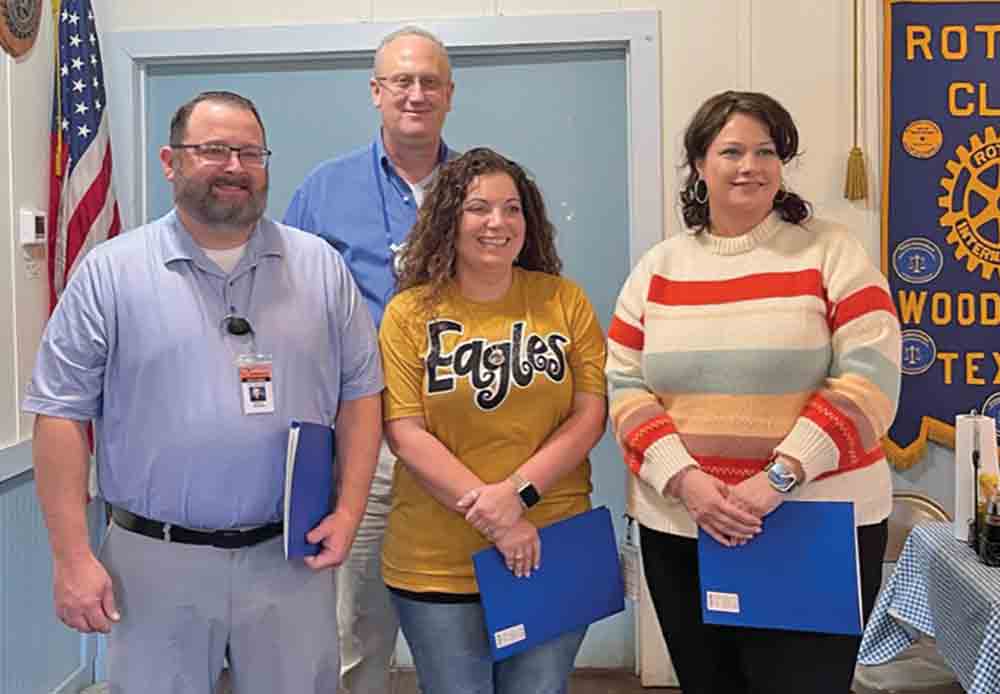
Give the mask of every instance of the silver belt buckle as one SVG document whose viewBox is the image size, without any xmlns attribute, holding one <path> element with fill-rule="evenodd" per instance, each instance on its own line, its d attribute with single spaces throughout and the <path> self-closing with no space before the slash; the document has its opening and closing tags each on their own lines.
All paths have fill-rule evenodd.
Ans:
<svg viewBox="0 0 1000 694">
<path fill-rule="evenodd" d="M 163 528 L 163 539 L 167 542 L 171 542 L 171 531 L 172 525 L 169 523 L 164 523 Z"/>
</svg>

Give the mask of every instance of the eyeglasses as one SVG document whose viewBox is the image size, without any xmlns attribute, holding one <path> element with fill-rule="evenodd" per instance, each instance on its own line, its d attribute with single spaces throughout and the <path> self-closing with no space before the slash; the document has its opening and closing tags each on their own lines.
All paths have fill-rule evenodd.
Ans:
<svg viewBox="0 0 1000 694">
<path fill-rule="evenodd" d="M 233 153 L 235 153 L 244 167 L 262 168 L 266 165 L 272 153 L 269 149 L 256 146 L 248 146 L 238 147 L 220 143 L 202 143 L 198 144 L 171 144 L 170 147 L 174 149 L 189 149 L 194 150 L 195 154 L 205 161 L 214 165 L 224 165 L 228 163 Z"/>
<path fill-rule="evenodd" d="M 254 335 L 254 331 L 248 319 L 242 316 L 235 314 L 228 314 L 222 320 L 222 324 L 225 330 L 230 334 L 236 336 L 242 336 L 247 334 Z"/>
<path fill-rule="evenodd" d="M 437 95 L 445 88 L 446 82 L 437 76 L 429 75 L 416 75 L 403 73 L 386 76 L 375 76 L 374 80 L 396 96 L 404 93 L 409 95 L 417 84 L 425 95 Z"/>
</svg>

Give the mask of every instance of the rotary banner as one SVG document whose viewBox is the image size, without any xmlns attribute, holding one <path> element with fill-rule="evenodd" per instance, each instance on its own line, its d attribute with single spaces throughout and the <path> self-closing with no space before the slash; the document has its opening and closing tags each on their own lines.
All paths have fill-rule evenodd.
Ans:
<svg viewBox="0 0 1000 694">
<path fill-rule="evenodd" d="M 902 325 L 902 391 L 898 415 L 889 433 L 885 449 L 897 467 L 909 467 L 921 458 L 928 439 L 954 446 L 954 416 L 975 409 L 994 417 L 1000 416 L 1000 2 L 899 1 L 885 0 L 885 39 L 886 91 L 883 136 L 882 260 Z"/>
</svg>

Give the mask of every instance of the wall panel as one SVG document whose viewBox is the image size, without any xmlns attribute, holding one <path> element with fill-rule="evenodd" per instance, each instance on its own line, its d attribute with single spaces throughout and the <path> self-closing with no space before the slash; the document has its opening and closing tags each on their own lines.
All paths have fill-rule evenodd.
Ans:
<svg viewBox="0 0 1000 694">
<path fill-rule="evenodd" d="M 17 441 L 16 378 L 16 366 L 14 345 L 16 339 L 13 286 L 14 258 L 14 213 L 11 195 L 13 158 L 12 154 L 10 122 L 14 106 L 10 91 L 10 73 L 14 63 L 6 54 L 0 53 L 0 449 Z"/>
<path fill-rule="evenodd" d="M 52 607 L 52 570 L 46 531 L 35 495 L 33 473 L 28 472 L 0 483 L 0 655 L 0 692 L 11 694 L 53 692 L 68 680 L 82 685 L 90 681 L 89 667 L 81 665 L 81 637 L 58 622 Z M 0 460 L 13 456 L 30 457 L 30 445 L 22 444 L 0 452 Z M 66 691 L 78 691 L 67 687 Z"/>
<path fill-rule="evenodd" d="M 19 61 L 11 75 L 10 90 L 13 104 L 45 104 L 45 110 L 14 109 L 11 119 L 13 165 L 12 169 L 14 214 L 22 206 L 46 212 L 48 205 L 50 130 L 53 59 L 51 46 L 52 24 L 48 5 L 43 4 L 42 20 L 38 40 L 30 53 Z M 19 246 L 13 252 L 12 276 L 14 284 L 16 351 L 16 387 L 13 394 L 17 404 L 23 392 L 33 366 L 36 351 L 48 312 L 48 298 L 45 248 L 36 245 L 26 251 Z M 18 442 L 30 436 L 31 417 L 18 416 Z"/>
</svg>

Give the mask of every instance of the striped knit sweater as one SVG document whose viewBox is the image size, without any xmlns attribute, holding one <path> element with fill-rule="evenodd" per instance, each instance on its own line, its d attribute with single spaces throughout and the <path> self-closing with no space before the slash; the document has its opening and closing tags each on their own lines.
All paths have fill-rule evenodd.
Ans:
<svg viewBox="0 0 1000 694">
<path fill-rule="evenodd" d="M 609 331 L 608 382 L 612 425 L 630 471 L 627 505 L 632 515 L 649 528 L 693 538 L 697 528 L 683 505 L 664 489 L 673 474 L 692 464 L 733 485 L 760 471 L 774 450 L 801 461 L 807 479 L 789 498 L 854 501 L 858 526 L 881 522 L 891 511 L 891 481 L 879 442 L 895 416 L 900 382 L 900 329 L 885 279 L 869 260 L 862 246 L 842 227 L 816 219 L 792 226 L 773 214 L 748 233 L 736 238 L 681 234 L 659 243 L 641 259 L 622 288 Z"/>
</svg>

